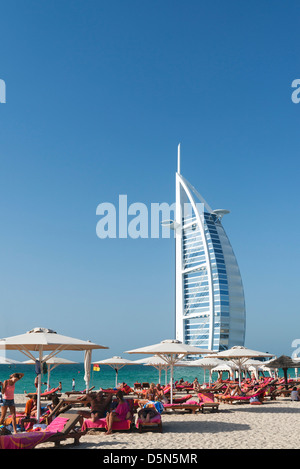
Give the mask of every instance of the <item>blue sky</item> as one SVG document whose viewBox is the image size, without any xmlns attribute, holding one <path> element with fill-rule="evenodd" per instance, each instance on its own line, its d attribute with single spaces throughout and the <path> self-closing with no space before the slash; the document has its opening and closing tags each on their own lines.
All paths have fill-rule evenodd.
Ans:
<svg viewBox="0 0 300 469">
<path fill-rule="evenodd" d="M 300 106 L 291 101 L 292 81 L 300 77 L 298 41 L 300 5 L 297 1 L 282 2 L 269 0 L 247 2 L 218 0 L 214 2 L 169 0 L 27 1 L 15 1 L 1 5 L 1 25 L 0 78 L 6 82 L 6 104 L 0 104 L 0 179 L 1 228 L 0 237 L 1 280 L 0 285 L 1 337 L 18 334 L 37 326 L 49 327 L 62 333 L 109 346 L 109 350 L 95 353 L 95 358 L 103 358 L 174 336 L 174 241 L 166 239 L 99 239 L 96 235 L 96 208 L 102 201 L 117 204 L 119 194 L 127 194 L 129 203 L 174 202 L 177 146 L 181 141 L 181 172 L 199 191 L 213 208 L 225 208 L 231 211 L 223 223 L 238 259 L 245 290 L 247 314 L 246 347 L 290 356 L 293 352 L 292 343 L 299 335 L 298 263 L 299 259 L 299 148 Z"/>
</svg>

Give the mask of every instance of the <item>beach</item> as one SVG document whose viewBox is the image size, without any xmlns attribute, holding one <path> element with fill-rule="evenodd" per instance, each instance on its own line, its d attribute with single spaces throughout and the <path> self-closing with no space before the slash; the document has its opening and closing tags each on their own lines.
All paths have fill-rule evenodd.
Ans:
<svg viewBox="0 0 300 469">
<path fill-rule="evenodd" d="M 185 450 L 196 449 L 300 449 L 299 437 L 300 423 L 299 417 L 300 411 L 300 402 L 293 402 L 288 398 L 280 397 L 275 400 L 265 400 L 261 406 L 255 406 L 248 404 L 220 404 L 218 413 L 200 413 L 192 414 L 179 412 L 162 414 L 163 433 L 151 432 L 151 431 L 140 434 L 136 432 L 125 433 L 119 432 L 107 435 L 102 431 L 93 430 L 81 437 L 79 446 L 70 445 L 71 439 L 61 443 L 61 449 L 72 449 L 127 450 L 136 450 L 140 449 L 153 450 L 181 449 Z M 25 395 L 17 394 L 15 400 L 18 410 L 24 410 L 26 399 Z M 35 449 L 45 449 L 54 448 L 54 443 L 45 443 L 40 445 Z M 76 408 L 71 410 L 76 412 Z"/>
</svg>

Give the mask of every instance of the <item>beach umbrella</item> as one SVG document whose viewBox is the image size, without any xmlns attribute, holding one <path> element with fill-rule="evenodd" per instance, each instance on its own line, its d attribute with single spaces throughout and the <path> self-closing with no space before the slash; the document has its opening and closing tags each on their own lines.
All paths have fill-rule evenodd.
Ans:
<svg viewBox="0 0 300 469">
<path fill-rule="evenodd" d="M 118 381 L 118 374 L 119 370 L 125 366 L 130 365 L 135 365 L 136 363 L 130 360 L 124 359 L 123 358 L 118 356 L 114 356 L 114 357 L 107 359 L 95 362 L 94 363 L 94 364 L 107 365 L 114 369 L 116 374 L 115 382 L 115 386 L 117 389 Z"/>
<path fill-rule="evenodd" d="M 140 363 L 145 365 L 146 366 L 151 366 L 155 368 L 159 371 L 159 382 L 161 385 L 161 372 L 165 370 L 165 384 L 167 384 L 167 376 L 168 370 L 170 367 L 166 361 L 160 357 L 153 355 L 155 356 L 145 358 L 135 361 L 135 363 Z M 176 366 L 187 366 L 187 362 L 177 362 L 173 365 Z"/>
<path fill-rule="evenodd" d="M 227 350 L 222 351 L 209 356 L 224 359 L 228 359 L 235 363 L 238 367 L 239 371 L 239 385 L 241 385 L 241 374 L 242 368 L 244 364 L 247 360 L 251 358 L 266 357 L 271 357 L 275 354 L 266 353 L 253 350 L 247 348 L 243 346 L 234 346 Z"/>
<path fill-rule="evenodd" d="M 47 355 L 42 357 L 42 362 L 47 364 L 47 389 L 50 389 L 50 377 L 51 371 L 52 371 L 58 366 L 63 364 L 65 365 L 78 363 L 61 357 L 55 356 L 54 356 L 48 359 Z M 24 361 L 23 364 L 35 365 L 36 361 L 31 359 L 30 360 Z"/>
<path fill-rule="evenodd" d="M 287 388 L 288 382 L 288 375 L 287 373 L 289 368 L 299 368 L 300 366 L 300 362 L 292 359 L 291 357 L 283 355 L 281 355 L 281 356 L 272 360 L 268 362 L 266 366 L 269 368 L 274 369 L 282 369 L 284 374 L 285 384 Z"/>
<path fill-rule="evenodd" d="M 7 365 L 18 364 L 22 364 L 22 362 L 12 359 L 10 359 L 6 357 L 4 357 L 0 355 L 0 365 Z"/>
<path fill-rule="evenodd" d="M 36 369 L 40 368 L 43 363 L 43 355 L 44 351 L 50 351 L 50 354 L 46 356 L 48 360 L 52 357 L 65 350 L 82 351 L 96 349 L 107 349 L 108 347 L 100 345 L 90 342 L 62 335 L 50 329 L 39 327 L 37 327 L 23 334 L 5 338 L 0 340 L 0 349 L 11 350 L 17 350 L 24 354 L 29 358 L 36 361 Z M 37 406 L 37 420 L 39 423 L 40 413 L 41 378 L 41 373 L 38 373 Z M 39 356 L 37 361 L 31 352 L 38 352 Z"/>
<path fill-rule="evenodd" d="M 205 378 L 206 371 L 209 371 L 209 384 L 210 386 L 211 382 L 212 369 L 219 365 L 223 363 L 222 360 L 216 358 L 212 358 L 209 356 L 198 359 L 189 362 L 188 366 L 195 367 L 199 367 L 203 368 L 204 372 L 204 383 L 206 380 L 206 376 Z"/>
<path fill-rule="evenodd" d="M 193 346 L 183 343 L 178 340 L 165 340 L 160 343 L 132 350 L 125 352 L 131 354 L 151 354 L 157 355 L 163 359 L 170 367 L 171 401 L 173 404 L 173 373 L 175 364 L 181 361 L 185 357 L 189 355 L 200 355 L 204 354 L 213 353 L 212 351 Z"/>
<path fill-rule="evenodd" d="M 222 375 L 223 372 L 228 372 L 230 377 L 232 375 L 235 374 L 233 373 L 239 370 L 238 366 L 233 362 L 228 360 L 227 361 L 221 360 L 222 363 L 219 364 L 211 369 L 211 373 L 216 372 Z"/>
<path fill-rule="evenodd" d="M 85 373 L 84 376 L 84 380 L 86 384 L 86 392 L 88 392 L 89 388 L 90 379 L 91 361 L 92 357 L 92 353 L 91 349 L 85 351 L 84 360 L 84 369 Z"/>
<path fill-rule="evenodd" d="M 293 357 L 293 360 L 297 362 L 300 362 L 300 358 L 298 357 Z M 295 375 L 297 379 L 298 377 L 298 368 L 295 368 Z"/>
<path fill-rule="evenodd" d="M 259 376 L 258 375 L 259 371 L 264 372 L 263 364 L 264 366 L 265 362 L 258 360 L 252 359 L 248 359 L 244 364 L 245 368 L 248 372 L 252 372 L 256 375 L 255 376 L 257 380 Z"/>
<path fill-rule="evenodd" d="M 142 359 L 138 360 L 135 361 L 136 364 L 142 364 L 146 366 L 151 366 L 158 370 L 159 374 L 159 382 L 161 385 L 161 375 L 162 371 L 165 371 L 165 384 L 167 384 L 167 374 L 169 367 L 165 360 L 164 361 L 161 357 L 153 355 L 155 356 L 150 357 L 146 357 Z"/>
</svg>

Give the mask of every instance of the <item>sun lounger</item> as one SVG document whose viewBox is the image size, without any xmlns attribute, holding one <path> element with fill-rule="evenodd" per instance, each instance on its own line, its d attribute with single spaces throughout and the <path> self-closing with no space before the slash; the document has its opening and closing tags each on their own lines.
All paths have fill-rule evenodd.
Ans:
<svg viewBox="0 0 300 469">
<path fill-rule="evenodd" d="M 131 414 L 131 418 L 118 422 L 113 422 L 112 429 L 114 431 L 131 431 L 134 425 L 133 417 L 134 407 L 134 399 L 126 399 L 129 405 L 129 411 Z M 104 418 L 97 419 L 94 423 L 89 417 L 83 421 L 81 430 L 84 432 L 90 429 L 103 429 L 107 430 L 107 424 L 105 416 Z"/>
<path fill-rule="evenodd" d="M 191 394 L 187 394 L 187 395 L 179 397 L 180 398 L 173 398 L 173 403 L 176 404 L 180 404 L 185 402 L 192 398 L 192 395 Z"/>
<path fill-rule="evenodd" d="M 198 388 L 200 392 L 210 392 L 217 393 L 221 391 L 222 389 L 226 389 L 227 386 L 223 383 L 216 383 L 215 385 L 208 388 Z"/>
<path fill-rule="evenodd" d="M 93 422 L 93 421 L 89 419 L 85 419 L 83 423 L 81 428 L 82 432 L 85 432 L 91 429 L 107 430 L 107 425 L 106 418 L 101 418 Z M 126 420 L 119 422 L 113 422 L 112 429 L 114 431 L 130 431 L 132 428 L 133 423 L 131 419 L 127 420 Z"/>
<path fill-rule="evenodd" d="M 218 396 L 221 398 L 221 402 L 226 403 L 231 403 L 235 402 L 244 403 L 249 403 L 251 398 L 253 398 L 258 397 L 260 401 L 262 401 L 264 397 L 266 390 L 265 386 L 262 388 L 252 393 L 245 396 L 237 395 L 229 396 L 231 395 Z"/>
<path fill-rule="evenodd" d="M 59 389 L 59 387 L 57 387 L 43 393 L 41 393 L 41 399 L 46 400 L 51 400 L 51 398 L 55 395 L 59 397 L 61 396 L 61 394 L 57 394 L 57 392 Z M 36 393 L 28 393 L 26 396 L 26 397 L 31 398 L 36 395 L 38 394 Z"/>
<path fill-rule="evenodd" d="M 172 410 L 184 410 L 194 414 L 201 409 L 201 405 L 199 402 L 192 400 L 190 400 L 183 403 L 163 404 L 164 405 L 164 409 L 165 411 Z"/>
<path fill-rule="evenodd" d="M 53 420 L 50 425 L 47 426 L 45 430 L 20 433 L 11 435 L 0 436 L 0 449 L 33 449 L 38 445 L 47 442 L 54 442 L 55 446 L 59 446 L 60 442 L 69 438 L 74 439 L 74 444 L 79 444 L 79 440 L 83 434 L 83 432 L 79 431 L 75 428 L 78 422 L 80 425 L 82 417 L 74 412 L 69 414 L 66 414 L 62 417 L 58 417 Z"/>
<path fill-rule="evenodd" d="M 205 411 L 216 412 L 219 410 L 219 403 L 215 402 L 213 393 L 198 393 L 199 402 L 190 398 L 184 402 L 180 403 L 164 404 L 164 410 L 186 410 L 194 414 L 198 411 L 205 412 Z"/>
<path fill-rule="evenodd" d="M 46 429 L 45 431 L 52 431 L 57 428 L 57 433 L 49 437 L 47 441 L 55 443 L 55 446 L 59 446 L 60 442 L 70 438 L 74 439 L 74 444 L 77 445 L 79 444 L 79 440 L 84 433 L 80 431 L 80 427 L 76 428 L 77 423 L 81 426 L 82 422 L 82 417 L 77 413 L 63 413 L 63 415 L 60 415 L 54 419 Z"/>
<path fill-rule="evenodd" d="M 158 414 L 157 415 L 151 418 L 149 422 L 145 422 L 141 419 L 137 417 L 136 424 L 136 428 L 138 429 L 139 433 L 150 430 L 151 431 L 157 431 L 161 433 L 162 433 L 162 421 L 161 416 L 162 415 Z"/>
<path fill-rule="evenodd" d="M 69 397 L 71 395 L 79 395 L 86 394 L 86 390 L 82 390 L 84 391 L 69 391 L 64 393 Z M 88 392 L 91 392 L 95 387 L 96 386 L 91 386 L 93 387 L 89 388 Z"/>
<path fill-rule="evenodd" d="M 79 407 L 83 407 L 87 406 L 88 402 L 88 400 L 87 399 L 80 396 L 72 398 L 73 397 L 71 397 L 63 399 L 64 404 L 66 405 L 70 405 L 70 406 L 75 408 Z"/>
<path fill-rule="evenodd" d="M 201 406 L 201 411 L 203 414 L 206 410 L 212 412 L 217 412 L 219 409 L 219 403 L 215 402 L 214 394 L 212 393 L 205 393 L 201 392 L 203 393 L 198 393 L 199 402 Z"/>
</svg>

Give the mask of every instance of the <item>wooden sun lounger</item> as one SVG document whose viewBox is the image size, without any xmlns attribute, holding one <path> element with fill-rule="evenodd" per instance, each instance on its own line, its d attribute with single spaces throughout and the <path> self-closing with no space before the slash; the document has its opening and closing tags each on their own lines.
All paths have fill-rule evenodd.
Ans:
<svg viewBox="0 0 300 469">
<path fill-rule="evenodd" d="M 162 433 L 162 420 L 160 415 L 153 418 L 148 422 L 143 422 L 138 418 L 136 422 L 136 428 L 138 429 L 139 433 L 142 433 L 149 430 L 154 431 L 158 431 L 156 432 Z"/>
<path fill-rule="evenodd" d="M 41 400 L 52 400 L 50 399 L 54 396 L 60 397 L 61 395 L 62 394 L 58 393 L 57 394 L 58 388 L 55 388 L 53 389 L 40 394 Z M 31 398 L 36 395 L 37 395 L 36 391 L 35 393 L 28 393 L 26 396 L 26 397 Z"/>
<path fill-rule="evenodd" d="M 54 442 L 56 447 L 60 445 L 61 441 L 63 441 L 70 438 L 74 439 L 74 444 L 77 445 L 79 444 L 79 440 L 84 433 L 85 432 L 81 432 L 82 420 L 83 422 L 82 416 L 77 413 L 63 413 L 63 417 L 68 419 L 62 431 L 55 434 L 50 437 L 46 442 Z M 75 428 L 78 422 L 80 430 Z"/>
<path fill-rule="evenodd" d="M 60 445 L 60 442 L 70 438 L 74 440 L 74 444 L 78 445 L 81 437 L 85 432 L 81 432 L 82 418 L 78 413 L 63 414 L 64 419 L 67 418 L 66 423 L 62 422 L 63 428 L 57 431 L 58 427 L 54 428 L 57 421 L 56 419 L 49 425 L 45 431 L 29 432 L 0 436 L 0 449 L 32 449 L 41 444 L 52 442 L 54 443 L 56 447 Z M 79 427 L 75 426 L 79 423 Z"/>
<path fill-rule="evenodd" d="M 197 410 L 200 410 L 201 408 L 201 404 L 187 404 L 184 403 L 180 404 L 168 404 L 164 405 L 164 409 L 165 411 L 172 410 L 172 411 L 177 410 L 185 410 L 193 414 L 195 414 Z"/>
<path fill-rule="evenodd" d="M 86 391 L 70 391 L 63 393 L 69 397 L 71 395 L 82 395 L 86 394 Z M 95 387 L 96 386 L 91 386 L 93 387 L 89 388 L 88 392 L 91 392 Z"/>
</svg>

